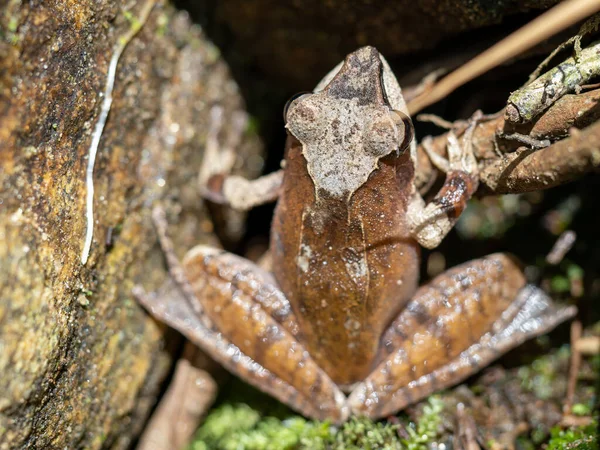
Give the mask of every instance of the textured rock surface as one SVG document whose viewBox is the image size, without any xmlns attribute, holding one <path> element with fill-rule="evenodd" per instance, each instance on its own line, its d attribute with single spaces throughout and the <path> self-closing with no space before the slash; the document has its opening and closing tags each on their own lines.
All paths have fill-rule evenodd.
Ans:
<svg viewBox="0 0 600 450">
<path fill-rule="evenodd" d="M 3 34 L 0 51 L 0 448 L 127 448 L 136 437 L 154 401 L 161 380 L 168 370 L 169 358 L 163 349 L 160 329 L 131 298 L 131 287 L 137 282 L 152 290 L 164 277 L 164 267 L 149 216 L 149 205 L 155 200 L 168 197 L 182 226 L 174 230 L 179 251 L 195 242 L 213 240 L 212 228 L 197 192 L 197 175 L 214 107 L 222 107 L 224 122 L 218 139 L 228 139 L 230 117 L 243 111 L 243 102 L 218 52 L 185 15 L 161 4 L 155 6 L 146 24 L 125 50 L 117 70 L 113 106 L 100 144 L 95 171 L 95 234 L 89 261 L 83 267 L 80 260 L 85 232 L 85 173 L 91 136 L 100 108 L 108 65 L 118 38 L 134 23 L 143 3 L 83 0 L 39 3 L 3 2 L 0 29 Z M 260 163 L 258 139 L 252 136 L 238 152 L 254 161 L 253 177 Z M 239 160 L 241 170 L 249 164 Z"/>
</svg>

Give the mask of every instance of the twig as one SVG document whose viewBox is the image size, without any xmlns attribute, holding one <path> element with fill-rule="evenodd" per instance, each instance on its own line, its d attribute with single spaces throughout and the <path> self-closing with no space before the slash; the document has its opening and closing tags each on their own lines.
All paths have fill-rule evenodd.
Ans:
<svg viewBox="0 0 600 450">
<path fill-rule="evenodd" d="M 553 247 L 546 257 L 546 262 L 552 265 L 556 265 L 560 263 L 564 258 L 567 252 L 571 249 L 574 244 L 576 240 L 576 233 L 571 230 L 567 230 L 561 234 L 555 243 Z"/>
<path fill-rule="evenodd" d="M 456 410 L 456 423 L 454 437 L 455 442 L 458 448 L 465 450 L 480 450 L 481 448 L 477 441 L 477 430 L 475 422 L 472 416 L 466 409 L 463 403 L 458 403 Z"/>
<path fill-rule="evenodd" d="M 140 439 L 137 450 L 166 450 L 187 448 L 192 437 L 202 418 L 215 400 L 217 388 L 217 384 L 211 375 L 211 371 L 218 370 L 216 363 L 203 353 L 188 340 L 185 345 L 183 357 L 177 361 L 172 380 L 153 414 Z"/>
<path fill-rule="evenodd" d="M 579 353 L 586 355 L 596 355 L 600 353 L 600 336 L 586 336 L 582 337 L 575 342 L 574 347 Z"/>
<path fill-rule="evenodd" d="M 527 50 L 566 28 L 600 10 L 600 0 L 569 0 L 561 3 L 538 17 L 476 57 L 441 80 L 423 95 L 417 97 L 408 104 L 408 108 L 411 115 L 442 99 L 462 85 L 513 57 Z"/>
<path fill-rule="evenodd" d="M 600 121 L 594 125 L 579 133 L 574 133 L 571 137 L 558 142 L 540 151 L 535 151 L 522 148 L 510 154 L 506 154 L 493 163 L 487 166 L 480 174 L 480 181 L 488 192 L 499 194 L 529 192 L 554 187 L 571 181 L 590 171 L 597 170 L 600 166 Z"/>
<path fill-rule="evenodd" d="M 540 140 L 527 135 L 515 132 L 516 133 L 507 133 L 501 132 L 496 135 L 501 139 L 510 140 L 518 142 L 524 144 L 533 149 L 540 149 L 548 147 L 550 144 L 550 140 L 546 139 Z"/>
<path fill-rule="evenodd" d="M 449 130 L 453 129 L 456 125 L 454 123 L 446 120 L 441 117 L 434 114 L 420 114 L 415 118 L 421 122 L 429 122 L 441 128 Z"/>
<path fill-rule="evenodd" d="M 576 427 L 580 427 L 587 426 L 595 422 L 593 416 L 577 416 L 570 414 L 565 414 L 559 424 L 562 428 Z M 579 440 L 572 442 L 568 448 L 572 449 L 581 448 L 576 445 L 578 443 L 590 443 L 590 444 L 594 441 L 595 437 L 589 436 Z M 586 449 L 586 446 L 581 447 Z"/>
<path fill-rule="evenodd" d="M 571 358 L 570 363 L 566 398 L 563 407 L 563 414 L 568 416 L 571 412 L 571 408 L 573 403 L 577 381 L 577 379 L 581 364 L 581 353 L 576 347 L 575 343 L 581 338 L 582 330 L 582 324 L 580 320 L 574 320 L 571 325 Z"/>
<path fill-rule="evenodd" d="M 87 223 L 85 240 L 81 256 L 81 262 L 84 266 L 88 259 L 93 237 L 94 220 L 93 203 L 94 193 L 93 174 L 96 157 L 99 144 L 112 104 L 112 95 L 118 62 L 124 50 L 133 37 L 138 33 L 146 21 L 155 3 L 155 0 L 147 0 L 141 10 L 139 19 L 132 18 L 130 26 L 126 32 L 117 39 L 109 65 L 100 113 L 92 134 L 92 140 L 88 152 L 88 161 L 86 173 L 86 219 Z"/>
<path fill-rule="evenodd" d="M 595 169 L 600 166 L 600 123 L 598 122 L 579 132 L 573 128 L 583 128 L 600 118 L 600 89 L 577 95 L 568 95 L 560 99 L 533 124 L 515 126 L 506 123 L 502 114 L 491 120 L 479 124 L 474 134 L 473 143 L 474 153 L 480 164 L 480 182 L 484 189 L 480 189 L 484 194 L 517 193 L 546 188 L 562 184 Z M 425 192 L 441 174 L 433 167 L 422 146 L 418 147 L 417 184 L 421 192 Z M 518 149 L 518 142 L 499 139 L 498 134 L 502 132 L 512 133 L 516 131 L 538 140 L 548 139 L 552 141 L 570 135 L 571 137 L 555 143 L 544 149 L 537 151 L 525 148 Z M 447 132 L 431 139 L 431 148 L 437 153 L 444 156 L 448 137 Z"/>
</svg>

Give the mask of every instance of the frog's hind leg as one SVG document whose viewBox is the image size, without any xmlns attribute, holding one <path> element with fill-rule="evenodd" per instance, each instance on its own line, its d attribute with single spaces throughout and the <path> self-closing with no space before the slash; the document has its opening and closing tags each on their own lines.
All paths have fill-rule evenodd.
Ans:
<svg viewBox="0 0 600 450">
<path fill-rule="evenodd" d="M 307 416 L 320 419 L 329 419 L 337 423 L 345 421 L 348 414 L 345 396 L 325 372 L 321 370 L 298 340 L 300 334 L 295 317 L 286 298 L 276 285 L 271 275 L 265 272 L 249 261 L 218 249 L 198 245 L 188 253 L 182 264 L 177 261 L 166 233 L 164 214 L 161 210 L 155 210 L 155 221 L 171 272 L 181 292 L 177 295 L 170 294 L 169 301 L 163 301 L 164 297 L 138 295 L 139 300 L 152 315 L 179 331 L 227 369 L 251 384 Z"/>
<path fill-rule="evenodd" d="M 349 401 L 352 412 L 376 418 L 391 414 L 421 399 L 435 391 L 448 387 L 465 379 L 506 352 L 532 337 L 545 333 L 574 315 L 576 311 L 574 307 L 560 308 L 552 304 L 551 299 L 538 288 L 526 284 L 523 275 L 512 259 L 503 254 L 495 254 L 479 260 L 475 260 L 452 269 L 423 286 L 391 325 L 382 338 L 383 357 L 381 364 L 350 394 Z"/>
</svg>

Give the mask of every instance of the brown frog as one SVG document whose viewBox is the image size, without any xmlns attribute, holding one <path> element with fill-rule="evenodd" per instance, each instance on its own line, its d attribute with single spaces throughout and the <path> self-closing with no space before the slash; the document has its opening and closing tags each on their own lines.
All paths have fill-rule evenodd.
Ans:
<svg viewBox="0 0 600 450">
<path fill-rule="evenodd" d="M 432 202 L 426 205 L 414 186 L 416 147 L 412 139 L 412 126 L 400 88 L 385 59 L 371 46 L 354 51 L 319 84 L 314 92 L 290 101 L 284 113 L 288 132 L 284 169 L 254 181 L 220 175 L 211 176 L 206 194 L 210 199 L 242 209 L 278 198 L 271 233 L 271 272 L 241 257 L 206 246 L 194 247 L 179 266 L 168 241 L 164 213 L 156 209 L 155 218 L 173 275 L 183 296 L 140 296 L 140 300 L 154 316 L 177 329 L 233 373 L 309 417 L 344 422 L 352 413 L 377 418 L 391 414 L 435 391 L 461 381 L 524 340 L 547 331 L 576 313 L 574 308 L 556 308 L 541 290 L 527 285 L 518 264 L 506 254 L 495 254 L 457 266 L 418 288 L 419 247 L 435 248 L 453 226 L 478 184 L 477 164 L 469 141 L 477 122 L 471 123 L 461 143 L 450 133 L 447 160 L 436 160 L 447 172 L 446 182 Z"/>
</svg>

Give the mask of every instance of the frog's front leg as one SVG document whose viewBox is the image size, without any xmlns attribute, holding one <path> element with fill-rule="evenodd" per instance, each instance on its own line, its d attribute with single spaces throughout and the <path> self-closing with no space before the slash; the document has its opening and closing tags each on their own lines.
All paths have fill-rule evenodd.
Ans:
<svg viewBox="0 0 600 450">
<path fill-rule="evenodd" d="M 198 186 L 204 197 L 216 203 L 228 205 L 237 210 L 244 211 L 259 205 L 276 200 L 278 196 L 283 177 L 283 169 L 254 180 L 249 180 L 231 173 L 236 160 L 236 149 L 239 145 L 247 125 L 247 115 L 239 111 L 234 114 L 230 126 L 232 132 L 226 142 L 220 143 L 218 137 L 224 124 L 223 108 L 219 106 L 211 107 L 208 134 L 203 162 L 198 174 Z"/>
<path fill-rule="evenodd" d="M 412 236 L 425 248 L 436 248 L 454 225 L 471 197 L 478 187 L 478 166 L 472 150 L 472 135 L 482 114 L 476 114 L 470 121 L 469 126 L 463 136 L 462 143 L 459 143 L 457 138 L 453 132 L 449 133 L 447 150 L 448 154 L 448 161 L 432 151 L 427 151 L 434 165 L 447 173 L 445 182 L 439 192 L 427 206 L 416 189 L 414 190 L 408 206 L 407 215 Z M 429 142 L 426 138 L 422 143 L 425 149 L 429 149 Z"/>
<path fill-rule="evenodd" d="M 347 418 L 349 412 L 344 395 L 331 379 L 318 366 L 299 341 L 300 331 L 288 301 L 271 276 L 249 261 L 224 251 L 204 246 L 198 246 L 188 252 L 181 266 L 173 255 L 171 245 L 166 235 L 166 226 L 163 215 L 159 211 L 154 217 L 173 277 L 178 283 L 183 295 L 164 303 L 160 297 L 140 296 L 140 301 L 151 314 L 179 331 L 227 369 L 253 385 L 307 416 L 341 422 Z"/>
<path fill-rule="evenodd" d="M 220 174 L 215 174 L 208 178 L 206 185 L 201 187 L 203 196 L 209 200 L 216 203 L 228 205 L 237 210 L 243 211 L 251 209 L 262 204 L 274 201 L 278 198 L 283 179 L 283 169 L 275 172 L 268 174 L 254 180 L 248 180 L 240 176 Z"/>
<path fill-rule="evenodd" d="M 376 418 L 388 415 L 436 391 L 460 382 L 509 350 L 530 338 L 546 332 L 575 314 L 575 307 L 557 308 L 540 289 L 525 284 L 524 276 L 513 260 L 505 254 L 495 254 L 451 269 L 420 288 L 382 337 L 382 361 L 375 369 L 350 395 L 349 402 L 352 412 Z"/>
</svg>

